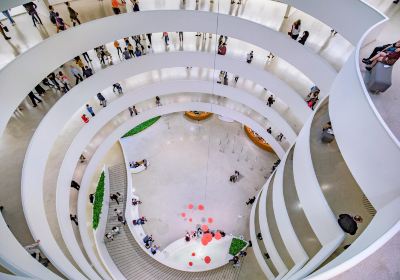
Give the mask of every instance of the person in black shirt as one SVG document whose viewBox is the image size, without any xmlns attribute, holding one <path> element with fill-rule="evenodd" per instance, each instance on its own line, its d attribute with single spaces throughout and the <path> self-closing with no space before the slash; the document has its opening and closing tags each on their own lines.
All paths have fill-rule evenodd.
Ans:
<svg viewBox="0 0 400 280">
<path fill-rule="evenodd" d="M 36 4 L 32 2 L 27 2 L 29 3 L 23 4 L 23 5 L 28 13 L 32 18 L 34 26 L 36 27 L 36 23 L 41 23 L 39 24 L 43 25 L 41 20 L 36 10 L 37 9 L 37 5 Z"/>
</svg>

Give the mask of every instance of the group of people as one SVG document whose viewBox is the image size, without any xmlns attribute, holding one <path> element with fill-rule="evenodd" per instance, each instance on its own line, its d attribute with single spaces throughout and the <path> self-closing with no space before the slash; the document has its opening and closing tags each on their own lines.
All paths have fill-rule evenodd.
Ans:
<svg viewBox="0 0 400 280">
<path fill-rule="evenodd" d="M 229 181 L 234 183 L 238 181 L 240 175 L 239 171 L 235 170 L 233 175 L 230 176 Z"/>
<path fill-rule="evenodd" d="M 121 230 L 120 231 L 120 227 L 116 226 L 113 226 L 111 230 L 112 231 L 107 232 L 105 235 L 105 236 L 109 241 L 113 241 L 115 236 L 119 234 L 120 234 Z"/>
<path fill-rule="evenodd" d="M 297 40 L 299 38 L 301 31 L 301 20 L 299 19 L 292 24 L 291 28 L 288 32 L 288 34 L 293 40 Z M 304 45 L 308 38 L 310 34 L 309 31 L 304 31 L 302 35 L 298 41 L 300 44 Z"/>
<path fill-rule="evenodd" d="M 140 161 L 133 161 L 129 162 L 130 169 L 131 168 L 136 168 L 142 165 L 147 169 L 148 165 L 148 163 L 146 159 L 144 159 Z"/>
<path fill-rule="evenodd" d="M 150 250 L 151 254 L 154 255 L 159 251 L 160 247 L 153 243 L 155 242 L 152 236 L 153 235 L 146 235 L 143 239 L 143 241 L 145 248 Z"/>
<path fill-rule="evenodd" d="M 132 221 L 132 222 L 134 226 L 139 225 L 144 225 L 147 221 L 147 219 L 143 216 L 139 218 Z"/>
</svg>

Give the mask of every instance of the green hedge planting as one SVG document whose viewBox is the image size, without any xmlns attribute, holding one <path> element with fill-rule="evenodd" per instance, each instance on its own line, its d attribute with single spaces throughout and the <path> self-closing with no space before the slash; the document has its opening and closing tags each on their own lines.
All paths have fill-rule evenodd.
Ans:
<svg viewBox="0 0 400 280">
<path fill-rule="evenodd" d="M 93 208 L 93 218 L 92 225 L 93 229 L 97 229 L 99 222 L 103 204 L 104 195 L 105 179 L 105 175 L 103 170 L 99 179 L 95 194 L 95 198 Z"/>
<path fill-rule="evenodd" d="M 234 256 L 238 254 L 241 250 L 247 246 L 247 242 L 243 240 L 237 238 L 233 238 L 231 242 L 231 244 L 229 250 L 229 254 L 230 254 Z"/>
<path fill-rule="evenodd" d="M 127 137 L 132 136 L 144 130 L 152 125 L 156 122 L 161 118 L 161 116 L 157 116 L 142 123 L 132 129 L 122 136 L 122 138 L 123 138 Z"/>
</svg>

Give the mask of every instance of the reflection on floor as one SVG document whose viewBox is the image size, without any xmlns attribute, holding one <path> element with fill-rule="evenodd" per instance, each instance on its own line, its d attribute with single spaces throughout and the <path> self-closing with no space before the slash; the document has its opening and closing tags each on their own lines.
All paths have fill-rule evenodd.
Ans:
<svg viewBox="0 0 400 280">
<path fill-rule="evenodd" d="M 245 134 L 241 125 L 235 122 L 229 123 L 222 121 L 215 115 L 208 119 L 199 122 L 187 119 L 181 112 L 162 117 L 158 122 L 139 134 L 124 139 L 124 152 L 130 161 L 138 161 L 145 158 L 150 162 L 150 167 L 144 172 L 132 175 L 132 182 L 138 196 L 143 203 L 139 208 L 140 215 L 144 215 L 150 221 L 143 226 L 146 233 L 151 233 L 159 246 L 164 248 L 176 240 L 184 237 L 186 231 L 195 230 L 195 226 L 202 223 L 210 217 L 213 219 L 212 228 L 222 230 L 229 234 L 237 236 L 243 235 L 248 238 L 248 219 L 250 208 L 246 206 L 245 201 L 259 190 L 265 181 L 264 177 L 276 159 L 275 155 L 258 148 Z M 205 205 L 205 210 L 200 212 L 188 210 L 188 204 L 196 205 L 201 204 Z M 240 173 L 240 180 L 234 184 L 228 180 L 237 169 Z M 186 214 L 186 219 L 179 216 L 182 212 Z M 187 219 L 192 218 L 192 223 Z"/>
<path fill-rule="evenodd" d="M 313 120 L 310 137 L 310 148 L 315 172 L 319 183 L 326 199 L 333 212 L 337 217 L 341 214 L 359 215 L 363 218 L 363 222 L 358 224 L 358 232 L 353 236 L 346 234 L 342 245 L 327 259 L 325 264 L 340 254 L 344 249 L 343 247 L 352 243 L 366 228 L 372 219 L 376 212 L 354 179 L 347 166 L 342 156 L 335 140 L 328 144 L 322 143 L 321 138 L 322 127 L 329 121 L 328 101 L 320 107 Z"/>
</svg>

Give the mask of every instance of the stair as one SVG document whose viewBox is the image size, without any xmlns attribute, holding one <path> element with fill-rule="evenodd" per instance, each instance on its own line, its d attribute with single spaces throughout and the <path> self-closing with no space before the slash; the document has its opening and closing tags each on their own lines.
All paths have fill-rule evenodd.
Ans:
<svg viewBox="0 0 400 280">
<path fill-rule="evenodd" d="M 111 201 L 109 207 L 106 230 L 106 232 L 111 231 L 111 228 L 116 225 L 121 227 L 121 233 L 114 237 L 113 241 L 104 240 L 110 255 L 114 262 L 126 279 L 157 280 L 172 280 L 183 279 L 188 280 L 192 279 L 222 280 L 224 279 L 235 280 L 239 278 L 240 268 L 235 268 L 229 264 L 214 270 L 203 272 L 185 272 L 173 269 L 163 265 L 146 254 L 143 250 L 137 243 L 130 231 L 128 226 L 121 226 L 117 220 L 114 213 L 115 208 L 119 209 L 124 212 L 125 202 L 123 202 L 118 205 L 115 201 Z M 119 164 L 109 168 L 110 193 L 120 192 L 126 199 L 126 184 L 126 169 L 124 164 Z"/>
</svg>

